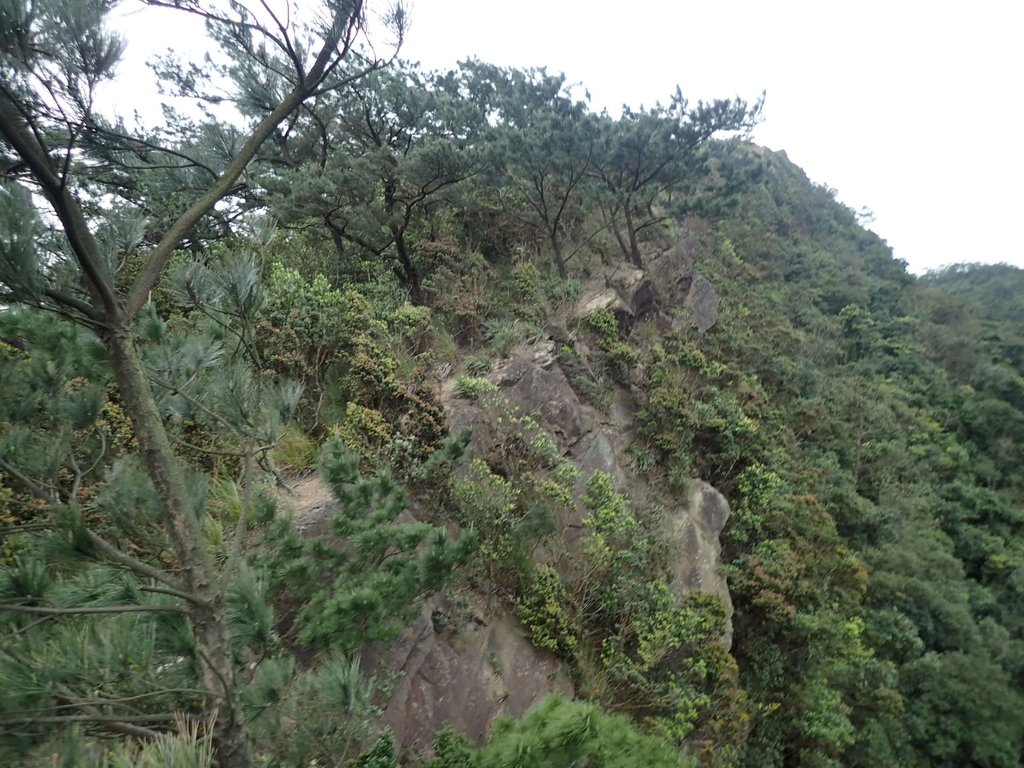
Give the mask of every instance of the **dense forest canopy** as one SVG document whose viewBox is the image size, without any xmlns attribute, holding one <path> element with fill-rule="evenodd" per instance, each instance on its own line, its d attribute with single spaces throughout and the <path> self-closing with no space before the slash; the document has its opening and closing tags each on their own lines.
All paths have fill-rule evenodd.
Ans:
<svg viewBox="0 0 1024 768">
<path fill-rule="evenodd" d="M 964 264 L 915 279 L 858 217 L 785 157 L 743 140 L 760 116 L 761 101 L 689 102 L 679 90 L 652 108 L 597 114 L 561 75 L 468 61 L 447 72 L 426 72 L 367 38 L 367 8 L 348 0 L 288 14 L 270 4 L 152 2 L 203 18 L 221 57 L 205 63 L 163 59 L 157 69 L 167 91 L 190 97 L 201 109 L 151 131 L 100 114 L 93 97 L 114 71 L 124 43 L 104 27 L 107 0 L 11 0 L 0 5 L 0 746 L 5 765 L 556 766 L 579 760 L 606 766 L 1021 766 L 1024 751 L 1024 270 Z M 398 746 L 379 718 L 395 681 L 368 663 L 440 592 L 511 613 L 534 647 L 564 669 L 577 701 L 551 697 L 520 719 L 501 719 L 481 745 L 445 728 L 424 753 Z M 564 436 L 515 407 L 493 374 L 523 349 L 544 349 L 580 401 L 628 435 L 629 472 L 583 471 Z M 674 589 L 671 573 L 683 556 L 665 534 L 665 521 L 698 478 L 721 491 L 733 507 L 720 544 L 734 614 L 710 591 Z M 303 530 L 288 512 L 287 482 L 315 470 L 337 504 L 320 531 Z M 631 307 L 606 298 L 627 278 L 637 288 Z M 222 122 L 208 108 L 229 99 L 239 120 Z M 478 414 L 473 431 L 451 428 L 459 410 Z M 396 7 L 385 18 L 400 42 L 406 14 Z"/>
</svg>

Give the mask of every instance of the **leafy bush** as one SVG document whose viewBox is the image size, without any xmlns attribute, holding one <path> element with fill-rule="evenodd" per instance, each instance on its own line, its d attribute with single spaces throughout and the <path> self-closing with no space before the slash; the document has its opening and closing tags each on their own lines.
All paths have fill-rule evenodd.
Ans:
<svg viewBox="0 0 1024 768">
<path fill-rule="evenodd" d="M 478 376 L 464 375 L 457 378 L 453 391 L 456 396 L 466 400 L 475 401 L 481 400 L 485 395 L 492 394 L 497 392 L 497 388 L 493 383 L 486 379 Z"/>
<path fill-rule="evenodd" d="M 532 554 L 539 544 L 553 532 L 558 521 L 566 519 L 573 505 L 572 490 L 578 474 L 572 464 L 565 462 L 553 437 L 532 418 L 524 415 L 487 380 L 463 378 L 459 380 L 464 394 L 472 394 L 480 416 L 475 435 L 476 459 L 451 477 L 450 487 L 459 523 L 480 533 L 482 553 L 490 580 L 514 594 L 532 569 Z"/>
<path fill-rule="evenodd" d="M 737 476 L 749 465 L 766 456 L 767 448 L 756 415 L 761 400 L 753 389 L 729 374 L 722 364 L 709 362 L 701 351 L 684 343 L 669 350 L 659 347 L 652 350 L 652 363 L 649 369 L 649 394 L 647 403 L 638 416 L 643 433 L 658 449 L 670 472 L 670 484 L 674 492 L 682 492 L 695 474 L 726 490 L 730 489 Z"/>
<path fill-rule="evenodd" d="M 595 768 L 692 768 L 697 764 L 694 760 L 679 753 L 671 743 L 657 736 L 643 733 L 627 716 L 608 714 L 596 704 L 566 700 L 552 694 L 518 720 L 503 717 L 496 723 L 489 742 L 482 748 L 475 749 L 464 740 L 448 731 L 442 732 L 435 743 L 435 756 L 425 768 L 565 768 L 569 766 L 591 766 Z"/>
<path fill-rule="evenodd" d="M 568 611 L 570 600 L 561 577 L 552 567 L 542 565 L 537 568 L 517 600 L 517 615 L 530 632 L 531 643 L 536 647 L 548 650 L 567 660 L 572 659 L 579 642 L 576 632 L 575 623 Z"/>
<path fill-rule="evenodd" d="M 734 755 L 743 738 L 744 708 L 742 695 L 736 684 L 736 665 L 720 641 L 725 627 L 725 612 L 718 597 L 694 591 L 682 600 L 670 591 L 665 564 L 668 554 L 656 516 L 637 516 L 627 498 L 617 491 L 612 476 L 598 471 L 588 480 L 584 504 L 588 510 L 581 555 L 565 582 L 551 568 L 540 568 L 519 597 L 520 617 L 529 629 L 535 643 L 576 661 L 581 674 L 580 686 L 611 709 L 633 714 L 674 742 L 711 740 L 722 755 Z"/>
<path fill-rule="evenodd" d="M 597 337 L 597 344 L 605 358 L 605 362 L 612 377 L 616 381 L 623 384 L 629 384 L 629 376 L 639 359 L 638 352 L 622 339 L 619 323 L 610 309 L 600 309 L 589 314 L 586 318 L 586 322 Z"/>
</svg>

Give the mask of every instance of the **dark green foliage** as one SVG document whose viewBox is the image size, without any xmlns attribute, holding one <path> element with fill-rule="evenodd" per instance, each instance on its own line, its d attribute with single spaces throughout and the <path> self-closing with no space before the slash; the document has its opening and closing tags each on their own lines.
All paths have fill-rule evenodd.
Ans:
<svg viewBox="0 0 1024 768">
<path fill-rule="evenodd" d="M 467 739 L 446 726 L 437 736 L 433 744 L 434 757 L 425 764 L 425 768 L 477 768 L 478 750 Z"/>
<path fill-rule="evenodd" d="M 368 60 L 342 64 L 363 19 L 361 3 L 331 3 L 329 24 L 268 29 L 237 3 L 212 27 L 245 128 L 219 124 L 209 115 L 141 133 L 93 112 L 94 90 L 112 73 L 122 42 L 101 29 L 107 1 L 38 2 L 0 7 L 0 520 L 1 760 L 8 764 L 201 765 L 211 757 L 208 728 L 227 764 L 321 765 L 391 768 L 397 762 L 390 734 L 375 740 L 373 688 L 350 653 L 367 641 L 388 639 L 481 543 L 470 583 L 514 604 L 534 643 L 567 661 L 582 692 L 672 738 L 673 747 L 588 704 L 550 700 L 518 723 L 503 722 L 483 749 L 442 733 L 431 767 L 681 765 L 675 745 L 713 766 L 1019 766 L 1024 684 L 1024 272 L 1009 266 L 956 266 L 917 281 L 827 188 L 815 185 L 783 155 L 711 135 L 750 126 L 761 106 L 736 100 L 690 106 L 678 92 L 665 107 L 596 116 L 562 76 L 467 62 L 445 76 Z M 662 481 L 677 499 L 700 476 L 728 495 L 734 512 L 722 539 L 735 611 L 732 656 L 723 648 L 724 606 L 703 594 L 673 595 L 658 511 L 633 505 L 599 472 L 577 500 L 577 477 L 554 438 L 483 380 L 495 358 L 549 335 L 562 368 L 584 399 L 604 409 L 617 386 L 633 395 L 640 427 L 628 454 L 657 499 Z M 656 322 L 635 326 L 601 310 L 569 329 L 585 281 L 616 252 L 637 266 L 677 234 L 675 217 L 696 210 L 715 217 L 700 227 L 699 266 L 722 298 L 720 321 L 700 337 L 666 304 Z M 280 464 L 305 470 L 313 444 L 328 435 L 322 471 L 340 505 L 323 535 L 304 538 L 256 485 Z M 469 435 L 450 438 L 434 385 L 442 387 L 468 351 L 452 393 L 477 415 L 474 460 L 462 462 Z M 219 102 L 210 71 L 167 60 L 158 67 L 171 90 Z M 580 525 L 578 502 L 587 510 L 578 551 L 559 559 L 552 533 Z M 290 91 L 305 109 L 262 122 L 266 147 L 245 137 Z M 286 652 L 300 642 L 322 652 L 308 670 Z M 327 29 L 326 69 L 312 61 Z M 98 742 L 127 732 L 140 746 Z M 170 733 L 136 732 L 118 717 Z M 454 543 L 439 525 L 465 528 Z"/>
<path fill-rule="evenodd" d="M 371 748 L 355 759 L 346 764 L 346 768 L 399 768 L 395 756 L 394 742 L 390 732 L 385 731 Z"/>
<path fill-rule="evenodd" d="M 1024 741 L 1024 696 L 1012 689 L 1006 671 L 981 653 L 954 652 L 946 654 L 929 653 L 904 667 L 900 673 L 902 690 L 906 693 L 907 709 L 905 718 L 909 739 L 918 755 L 916 764 L 947 767 L 970 765 L 1012 768 L 1020 765 Z"/>
<path fill-rule="evenodd" d="M 832 764 L 905 766 L 941 764 L 1014 765 L 1020 761 L 1019 727 L 1010 712 L 1020 694 L 1019 667 L 1005 656 L 1020 640 L 1020 613 L 1012 586 L 1020 531 L 1019 452 L 1010 450 L 1018 424 L 1012 337 L 992 300 L 977 309 L 967 297 L 996 289 L 985 268 L 952 270 L 914 284 L 884 247 L 823 189 L 813 187 L 781 156 L 733 145 L 716 160 L 727 165 L 760 155 L 767 173 L 736 196 L 737 209 L 718 225 L 715 259 L 705 266 L 723 292 L 723 318 L 706 342 L 705 356 L 759 377 L 760 441 L 739 443 L 741 459 L 727 547 L 732 557 L 730 584 L 737 609 L 735 650 L 744 686 L 759 707 L 743 763 L 751 766 Z M 971 721 L 966 709 L 982 713 L 988 724 L 954 730 L 952 723 Z M 976 701 L 972 682 L 985 680 L 991 695 L 985 704 Z M 679 410 L 681 424 L 692 423 L 694 410 Z M 940 667 L 950 675 L 946 685 L 937 683 Z M 991 659 L 980 650 L 994 640 Z M 1012 270 L 991 270 L 1012 281 Z M 675 380 L 692 390 L 694 378 Z"/>
<path fill-rule="evenodd" d="M 264 537 L 274 547 L 258 559 L 262 567 L 267 569 L 276 588 L 297 606 L 298 638 L 317 647 L 353 651 L 367 642 L 391 638 L 417 610 L 417 599 L 440 589 L 456 567 L 466 562 L 477 546 L 475 536 L 464 533 L 456 543 L 449 540 L 443 529 L 419 522 L 399 523 L 396 519 L 406 508 L 406 495 L 386 473 L 367 479 L 359 473 L 358 458 L 346 451 L 343 443 L 336 439 L 325 444 L 320 472 L 338 501 L 338 510 L 329 521 L 329 537 L 303 538 L 285 518 L 270 525 Z"/>
<path fill-rule="evenodd" d="M 639 268 L 643 268 L 642 239 L 650 239 L 658 227 L 686 212 L 684 203 L 708 178 L 708 146 L 715 133 L 730 131 L 748 131 L 757 123 L 764 97 L 750 106 L 742 100 L 717 100 L 712 103 L 699 102 L 693 109 L 677 87 L 668 104 L 635 111 L 626 107 L 617 121 L 604 114 L 598 124 L 599 141 L 589 170 L 596 183 L 596 194 L 603 220 L 612 231 L 623 256 Z"/>
<path fill-rule="evenodd" d="M 587 316 L 586 321 L 595 335 L 598 348 L 604 356 L 606 365 L 613 380 L 621 384 L 628 385 L 630 373 L 638 363 L 638 353 L 623 339 L 619 324 L 612 311 L 607 309 L 602 309 L 594 312 Z"/>
<path fill-rule="evenodd" d="M 759 422 L 763 412 L 764 394 L 756 380 L 741 376 L 720 362 L 709 360 L 696 346 L 676 343 L 666 348 L 656 347 L 651 351 L 647 387 L 648 398 L 644 408 L 637 416 L 644 434 L 659 449 L 669 469 L 670 488 L 677 494 L 695 473 L 727 491 L 750 462 L 765 455 L 766 443 Z"/>
</svg>

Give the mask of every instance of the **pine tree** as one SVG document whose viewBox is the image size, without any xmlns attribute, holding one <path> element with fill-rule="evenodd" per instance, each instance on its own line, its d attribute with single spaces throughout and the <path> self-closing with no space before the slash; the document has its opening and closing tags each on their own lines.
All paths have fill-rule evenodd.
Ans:
<svg viewBox="0 0 1024 768">
<path fill-rule="evenodd" d="M 128 676 L 135 674 L 122 641 L 144 634 L 156 645 L 176 636 L 198 670 L 203 709 L 213 723 L 214 745 L 221 766 L 254 765 L 244 722 L 226 612 L 239 557 L 231 552 L 223 569 L 212 555 L 202 525 L 200 487 L 172 443 L 164 415 L 175 406 L 200 412 L 228 427 L 239 453 L 251 458 L 259 429 L 253 423 L 238 431 L 221 410 L 242 410 L 261 399 L 245 366 L 232 364 L 213 377 L 218 345 L 181 338 L 162 370 L 147 353 L 151 342 L 169 342 L 152 300 L 177 249 L 236 189 L 261 146 L 306 99 L 333 85 L 365 25 L 362 0 L 329 0 L 314 25 L 287 24 L 266 9 L 179 0 L 152 3 L 201 16 L 233 67 L 251 75 L 238 95 L 248 127 L 236 130 L 210 124 L 209 131 L 235 140 L 220 145 L 220 155 L 107 121 L 94 107 L 97 90 L 112 75 L 124 42 L 104 28 L 104 17 L 114 4 L 106 0 L 13 2 L 0 5 L 0 226 L 0 303 L 48 312 L 72 322 L 97 341 L 113 404 L 124 417 L 123 433 L 137 448 L 138 461 L 119 464 L 114 469 L 138 482 L 112 484 L 106 509 L 131 517 L 117 502 L 132 502 L 161 529 L 119 546 L 97 531 L 82 508 L 81 482 L 89 473 L 73 433 L 52 441 L 51 469 L 70 468 L 72 479 L 40 484 L 18 450 L 3 451 L 4 484 L 38 497 L 64 535 L 51 537 L 64 556 L 84 554 L 125 570 L 96 572 L 87 594 L 69 594 L 83 588 L 30 554 L 16 559 L 3 582 L 4 610 L 40 622 L 66 618 L 72 627 L 53 648 L 36 649 L 46 657 L 70 663 L 75 652 L 111 652 L 110 664 Z M 54 672 L 47 681 L 23 681 L 39 707 L 56 698 L 64 709 L 56 719 L 141 737 L 154 735 L 147 724 L 166 720 L 166 713 L 132 715 L 111 709 Z M 63 398 L 86 424 L 106 379 L 88 376 L 78 397 Z M 39 669 L 11 643 L 4 643 L 5 675 Z M 206 380 L 199 396 L 174 379 L 191 365 L 195 375 Z M 61 375 L 60 362 L 41 358 L 35 351 L 26 365 L 40 365 L 43 378 Z M 38 406 L 57 422 L 67 417 L 49 401 Z M 173 629 L 155 633 L 152 615 L 164 615 Z M 171 185 L 142 197 L 145 185 L 156 178 Z M 400 32 L 405 18 L 399 7 L 390 17 Z M 65 394 L 79 385 L 72 375 L 62 381 Z M 270 84 L 261 72 L 287 73 Z M 21 623 L 11 636 L 19 637 L 29 625 Z M 161 540 L 166 550 L 146 549 Z M 204 73 L 190 70 L 193 82 Z"/>
</svg>

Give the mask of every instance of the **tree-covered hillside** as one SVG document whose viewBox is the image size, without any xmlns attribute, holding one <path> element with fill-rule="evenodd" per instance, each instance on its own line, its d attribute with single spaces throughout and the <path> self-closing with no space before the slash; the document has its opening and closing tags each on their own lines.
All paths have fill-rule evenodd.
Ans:
<svg viewBox="0 0 1024 768">
<path fill-rule="evenodd" d="M 199 1 L 161 3 L 204 18 L 216 53 L 208 62 L 161 60 L 163 86 L 200 106 L 152 130 L 98 112 L 94 98 L 115 70 L 122 43 L 103 27 L 106 0 L 10 2 L 0 10 L 0 761 L 10 765 L 469 766 L 1018 766 L 1024 763 L 1024 270 L 962 265 L 916 279 L 831 191 L 813 184 L 787 158 L 744 141 L 762 106 L 737 99 L 692 103 L 678 91 L 653 108 L 597 114 L 563 76 L 468 61 L 447 72 L 425 72 L 368 37 L 363 3 L 329 2 L 321 10 Z M 501 625 L 578 700 L 549 697 L 528 713 L 501 687 L 465 700 L 507 715 L 472 733 L 439 724 L 428 749 L 385 727 L 402 685 L 387 660 L 415 620 L 456 649 L 467 627 Z M 732 507 L 719 541 L 728 594 L 686 574 L 715 569 L 720 525 L 679 537 L 695 489 Z M 292 514 L 289 487 L 314 472 L 328 495 L 314 526 Z M 491 680 L 509 686 L 498 645 L 485 652 Z M 407 19 L 400 7 L 386 17 L 400 40 Z M 229 123 L 207 108 L 228 102 L 238 111 Z"/>
</svg>

